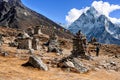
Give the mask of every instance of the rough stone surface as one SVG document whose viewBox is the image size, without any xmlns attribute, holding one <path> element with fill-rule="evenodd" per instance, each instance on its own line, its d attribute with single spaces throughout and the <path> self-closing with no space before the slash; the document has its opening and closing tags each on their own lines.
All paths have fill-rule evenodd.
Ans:
<svg viewBox="0 0 120 80">
<path fill-rule="evenodd" d="M 87 41 L 85 35 L 82 34 L 81 31 L 78 31 L 78 34 L 77 32 L 73 39 L 73 47 L 72 54 L 71 55 L 60 60 L 60 62 L 58 64 L 59 67 L 63 68 L 63 67 L 67 68 L 71 68 L 69 69 L 74 72 L 85 73 L 89 71 L 89 69 L 85 66 L 84 65 L 80 60 L 80 59 L 84 59 L 82 58 L 89 60 L 91 59 L 91 57 L 86 55 L 85 53 L 87 52 Z"/>
<path fill-rule="evenodd" d="M 62 53 L 62 50 L 59 45 L 57 37 L 54 33 L 50 36 L 50 38 L 48 42 L 48 52 L 55 52 L 59 55 L 63 54 Z"/>
<path fill-rule="evenodd" d="M 64 59 L 59 62 L 61 63 L 58 63 L 58 66 L 62 68 L 67 68 L 65 69 L 69 68 L 70 71 L 80 73 L 85 73 L 89 71 L 89 69 L 84 66 L 82 62 L 80 62 L 77 58 L 73 58 L 71 59 Z"/>
<path fill-rule="evenodd" d="M 81 31 L 78 31 L 78 34 L 77 32 L 73 39 L 73 45 L 72 56 L 76 57 L 79 56 L 84 57 L 87 50 L 86 47 L 87 49 L 87 41 L 85 35 L 82 34 Z"/>
<path fill-rule="evenodd" d="M 72 61 L 74 65 L 76 70 L 78 70 L 76 71 L 80 73 L 84 73 L 88 72 L 88 69 L 82 64 L 84 63 L 82 63 L 78 60 L 74 58 Z"/>
<path fill-rule="evenodd" d="M 32 49 L 32 40 L 29 38 L 25 38 L 27 39 L 18 39 L 18 44 L 17 48 L 20 49 Z"/>
<path fill-rule="evenodd" d="M 16 41 L 18 44 L 17 48 L 20 49 L 32 49 L 32 37 L 31 37 L 24 31 L 23 31 L 17 35 L 17 37 Z"/>
<path fill-rule="evenodd" d="M 43 70 L 48 71 L 48 68 L 46 64 L 44 64 L 42 60 L 40 60 L 42 59 L 36 56 L 30 56 L 29 59 L 30 60 L 26 63 L 22 65 L 25 66 L 32 66 L 39 69 Z"/>
</svg>

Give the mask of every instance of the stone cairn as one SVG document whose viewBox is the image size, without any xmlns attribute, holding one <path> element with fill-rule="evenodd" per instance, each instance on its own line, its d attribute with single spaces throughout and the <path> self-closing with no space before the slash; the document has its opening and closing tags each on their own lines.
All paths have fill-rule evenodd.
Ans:
<svg viewBox="0 0 120 80">
<path fill-rule="evenodd" d="M 20 49 L 32 49 L 32 38 L 25 32 L 21 33 L 20 32 L 17 36 L 16 42 L 17 40 L 18 44 L 17 48 Z"/>
<path fill-rule="evenodd" d="M 35 68 L 42 69 L 40 70 L 48 71 L 48 68 L 46 64 L 42 61 L 41 57 L 37 56 L 34 52 L 34 50 L 39 50 L 39 46 L 40 46 L 39 42 L 39 38 L 38 38 L 32 35 L 34 35 L 34 34 L 38 35 L 42 33 L 41 32 L 39 28 L 40 27 L 37 27 L 38 29 L 39 30 L 35 29 L 37 33 L 32 34 L 34 33 L 30 32 L 32 31 L 30 30 L 29 29 L 30 35 L 27 33 L 26 32 L 20 33 L 19 34 L 17 37 L 18 43 L 18 47 L 16 48 L 21 49 L 27 49 L 30 51 L 27 53 L 31 53 L 30 54 L 29 60 L 25 63 L 21 65 L 27 67 L 27 66 L 31 66 Z"/>
<path fill-rule="evenodd" d="M 18 44 L 17 48 L 20 49 L 26 49 L 30 50 L 28 49 L 40 50 L 41 47 L 39 43 L 40 42 L 39 37 L 40 34 L 42 34 L 40 26 L 36 26 L 34 29 L 30 28 L 28 28 L 26 32 L 24 31 L 22 31 L 22 32 L 18 34 L 17 39 Z"/>
<path fill-rule="evenodd" d="M 58 65 L 58 67 L 69 69 L 71 71 L 81 73 L 85 73 L 89 71 L 89 70 L 81 61 L 82 58 L 86 58 L 85 59 L 87 58 L 86 54 L 87 50 L 87 42 L 86 37 L 82 34 L 80 30 L 79 29 L 78 34 L 77 32 L 73 39 L 73 47 L 72 54 L 70 56 L 62 58 L 59 62 Z"/>
<path fill-rule="evenodd" d="M 77 34 L 76 32 L 76 34 L 73 39 L 73 45 L 72 56 L 77 57 L 77 56 L 84 57 L 85 57 L 85 53 L 87 52 L 87 41 L 85 35 L 81 33 L 80 29 Z"/>
<path fill-rule="evenodd" d="M 56 34 L 54 33 L 53 32 L 51 36 L 50 34 L 50 38 L 47 44 L 48 44 L 48 52 L 55 52 L 59 55 L 62 54 L 62 49 L 60 49 L 58 41 L 58 38 Z"/>
</svg>

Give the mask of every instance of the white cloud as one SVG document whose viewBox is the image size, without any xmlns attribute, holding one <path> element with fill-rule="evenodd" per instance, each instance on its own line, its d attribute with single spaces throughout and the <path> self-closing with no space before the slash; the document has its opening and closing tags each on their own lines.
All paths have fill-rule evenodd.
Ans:
<svg viewBox="0 0 120 80">
<path fill-rule="evenodd" d="M 120 9 L 120 6 L 118 5 L 113 5 L 115 4 L 110 5 L 108 2 L 98 1 L 99 2 L 95 1 L 92 3 L 92 5 L 96 10 L 102 14 L 103 14 L 108 17 L 110 13 L 118 9 Z"/>
<path fill-rule="evenodd" d="M 104 15 L 110 19 L 113 23 L 119 23 L 120 21 L 120 19 L 110 17 L 109 14 L 114 11 L 120 9 L 120 5 L 116 5 L 108 3 L 109 2 L 98 1 L 94 1 L 92 4 L 93 7 L 100 13 Z"/>
<path fill-rule="evenodd" d="M 105 15 L 106 16 L 114 23 L 118 23 L 119 22 L 120 24 L 120 19 L 110 17 L 109 14 L 114 11 L 120 9 L 120 5 L 116 5 L 108 3 L 108 2 L 99 1 L 95 1 L 90 5 L 92 6 L 101 14 Z M 78 19 L 81 14 L 89 9 L 89 7 L 87 7 L 83 9 L 78 9 L 74 8 L 69 11 L 67 16 L 66 17 L 67 24 L 69 25 L 77 19 Z"/>
<path fill-rule="evenodd" d="M 109 17 L 110 20 L 114 23 L 120 23 L 120 19 L 116 18 Z"/>
<path fill-rule="evenodd" d="M 87 11 L 89 8 L 90 7 L 86 7 L 86 8 L 78 10 L 79 9 L 74 8 L 69 11 L 67 16 L 66 17 L 67 24 L 69 25 L 77 19 L 79 18 L 82 13 Z"/>
</svg>

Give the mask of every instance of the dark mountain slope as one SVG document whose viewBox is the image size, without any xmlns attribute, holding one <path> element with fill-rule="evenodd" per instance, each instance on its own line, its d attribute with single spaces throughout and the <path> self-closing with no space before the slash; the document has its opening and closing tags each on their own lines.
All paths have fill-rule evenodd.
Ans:
<svg viewBox="0 0 120 80">
<path fill-rule="evenodd" d="M 41 14 L 38 13 L 28 8 L 22 4 L 21 0 L 0 0 L 0 26 L 3 26 L 12 28 L 27 29 L 29 27 L 31 27 L 43 25 L 46 27 L 47 26 L 50 28 L 46 29 L 45 33 L 46 32 L 49 31 L 51 28 L 52 27 L 53 29 L 54 25 L 57 29 L 59 28 L 60 30 L 64 30 L 64 32 L 62 32 L 58 30 L 57 30 L 61 35 L 64 34 L 63 36 L 67 34 L 68 38 L 71 37 L 71 34 L 65 32 L 65 29 L 51 20 Z"/>
</svg>

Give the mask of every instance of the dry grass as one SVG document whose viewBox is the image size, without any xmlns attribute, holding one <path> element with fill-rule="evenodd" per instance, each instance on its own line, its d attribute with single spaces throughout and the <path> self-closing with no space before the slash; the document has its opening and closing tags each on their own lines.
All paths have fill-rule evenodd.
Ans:
<svg viewBox="0 0 120 80">
<path fill-rule="evenodd" d="M 75 73 L 71 72 L 63 71 L 59 68 L 49 66 L 49 64 L 48 63 L 49 69 L 49 71 L 44 71 L 34 68 L 30 67 L 26 67 L 20 66 L 23 64 L 27 62 L 29 55 L 27 52 L 29 51 L 27 50 L 17 50 L 17 49 L 13 47 L 9 47 L 7 43 L 10 42 L 11 39 L 5 38 L 5 45 L 4 43 L 2 47 L 2 51 L 5 51 L 9 53 L 10 55 L 6 57 L 4 57 L 0 56 L 0 80 L 120 80 L 120 72 L 110 71 L 108 71 L 101 69 L 94 71 L 90 71 L 89 73 L 83 74 Z M 49 61 L 51 59 L 57 58 L 59 59 L 70 54 L 71 48 L 68 47 L 69 45 L 67 44 L 67 46 L 65 45 L 65 46 L 62 46 L 64 55 L 60 56 L 58 56 L 54 53 L 47 53 L 44 51 L 35 51 L 35 53 L 42 56 L 42 58 L 44 61 L 45 62 Z M 109 45 L 108 47 L 104 46 L 103 45 L 100 51 L 100 56 L 95 58 L 96 61 L 103 60 L 104 58 L 106 59 L 109 57 L 105 54 L 111 53 L 109 54 L 119 53 L 120 51 L 120 47 L 116 46 Z M 91 63 L 93 64 L 97 62 L 88 61 L 84 61 L 87 63 Z M 91 55 L 94 56 L 95 56 L 95 52 L 91 52 Z M 91 49 L 95 49 L 94 48 L 91 44 L 90 47 Z M 66 43 L 62 43 L 64 44 L 66 44 Z M 64 49 L 66 48 L 64 47 L 66 47 L 68 48 Z M 110 52 L 107 51 L 111 50 L 110 51 Z M 113 48 L 114 46 L 114 50 Z M 114 51 L 115 50 L 117 51 Z"/>
<path fill-rule="evenodd" d="M 17 48 L 12 48 L 5 45 L 2 48 L 8 52 L 10 52 L 10 54 L 13 54 L 7 57 L 4 57 L 0 56 L 0 80 L 120 80 L 120 75 L 119 75 L 120 73 L 118 72 L 112 71 L 108 71 L 102 70 L 92 71 L 86 74 L 81 74 L 69 72 L 62 71 L 60 68 L 57 68 L 49 67 L 49 71 L 44 72 L 46 71 L 39 70 L 35 68 L 30 67 L 26 67 L 20 66 L 24 63 L 27 62 L 28 58 L 27 56 L 26 59 L 21 59 L 20 57 L 22 56 L 12 56 L 15 55 L 16 49 Z M 50 58 L 48 59 L 53 58 L 59 58 L 59 56 L 58 56 L 53 53 L 44 53 L 43 56 Z M 26 52 L 24 53 L 28 52 L 23 50 L 20 52 Z M 67 49 L 65 52 L 69 52 Z M 100 57 L 99 58 L 100 60 Z"/>
<path fill-rule="evenodd" d="M 9 58 L 5 57 L 4 59 L 4 57 L 0 57 L 0 80 L 119 80 L 120 75 L 117 72 L 111 71 L 108 72 L 104 70 L 100 70 L 95 72 L 91 72 L 86 74 L 79 74 L 75 73 L 63 72 L 61 69 L 57 68 L 50 68 L 50 70 L 45 72 L 40 70 L 29 67 L 23 67 L 20 65 L 26 62 L 25 60 L 21 60 L 17 58 Z"/>
</svg>

